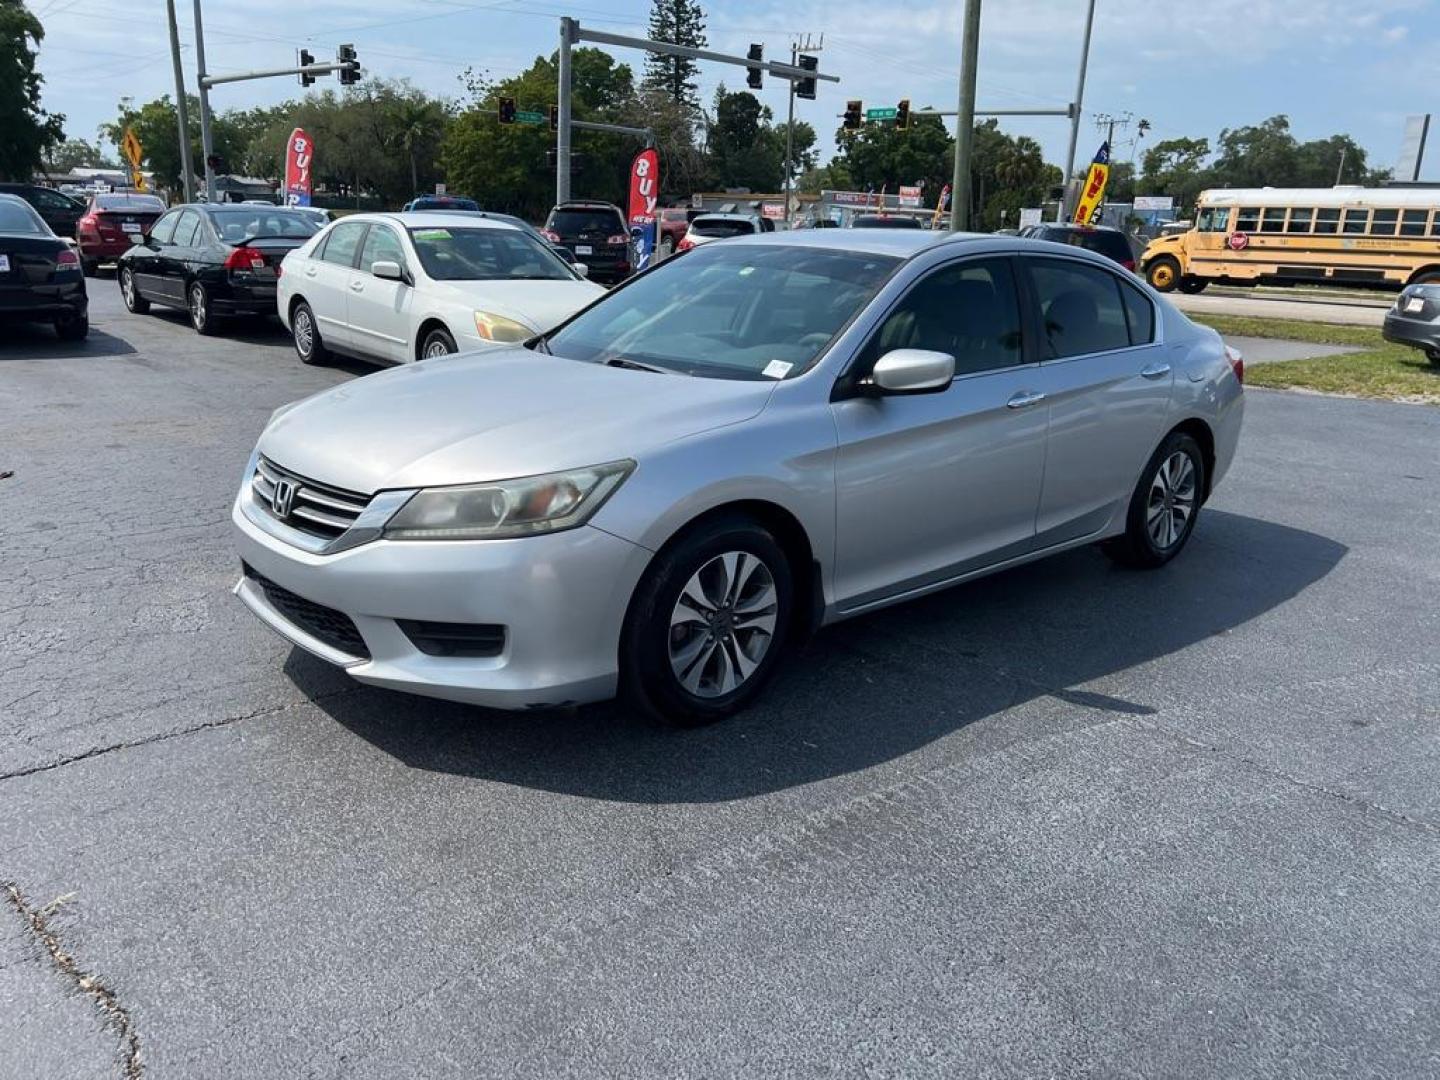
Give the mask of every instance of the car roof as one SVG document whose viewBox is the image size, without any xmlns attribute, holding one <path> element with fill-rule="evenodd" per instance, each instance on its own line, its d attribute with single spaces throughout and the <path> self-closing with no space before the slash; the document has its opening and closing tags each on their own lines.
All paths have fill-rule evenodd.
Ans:
<svg viewBox="0 0 1440 1080">
<path fill-rule="evenodd" d="M 453 227 L 458 228 L 491 228 L 499 230 L 524 231 L 517 225 L 490 217 L 480 216 L 485 212 L 449 211 L 398 211 L 394 212 L 372 212 L 349 215 L 338 220 L 342 222 L 386 222 L 408 228 L 414 227 L 437 228 Z"/>
<path fill-rule="evenodd" d="M 726 239 L 723 244 L 728 248 L 741 245 L 780 245 L 888 256 L 909 259 L 936 248 L 954 247 L 957 254 L 972 247 L 976 254 L 1013 253 L 1023 252 L 1051 256 L 1062 252 L 1069 257 L 1087 260 L 1111 270 L 1116 269 L 1113 261 L 1088 249 L 1077 246 L 1062 246 L 1046 240 L 984 234 L 902 229 L 802 229 L 744 235 Z"/>
<path fill-rule="evenodd" d="M 555 205 L 551 210 L 570 209 L 612 209 L 618 212 L 620 208 L 615 204 L 597 200 L 569 200 Z"/>
<path fill-rule="evenodd" d="M 1088 225 L 1072 222 L 1041 222 L 1037 228 L 1071 231 L 1094 232 L 1123 232 L 1118 227 L 1106 225 Z"/>
<path fill-rule="evenodd" d="M 708 219 L 731 220 L 751 222 L 757 220 L 757 215 L 745 214 L 737 212 L 716 212 L 703 212 L 697 215 L 695 220 Z"/>
</svg>

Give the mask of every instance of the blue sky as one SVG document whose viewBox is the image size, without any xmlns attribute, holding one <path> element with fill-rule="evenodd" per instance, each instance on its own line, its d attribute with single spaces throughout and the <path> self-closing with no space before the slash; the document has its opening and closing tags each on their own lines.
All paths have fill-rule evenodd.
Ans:
<svg viewBox="0 0 1440 1080">
<path fill-rule="evenodd" d="M 1394 165 L 1407 113 L 1436 112 L 1425 175 L 1440 180 L 1440 0 L 1208 0 L 1204 5 L 1168 0 L 1099 0 L 1079 157 L 1084 160 L 1100 142 L 1090 113 L 1132 114 L 1153 124 L 1144 146 L 1175 135 L 1214 136 L 1221 130 L 1285 112 L 1300 139 L 1347 132 L 1368 149 L 1372 165 Z M 649 0 L 585 0 L 573 6 L 547 0 L 204 0 L 207 56 L 212 72 L 286 66 L 299 46 L 327 58 L 340 41 L 353 41 L 369 74 L 405 78 L 434 93 L 459 95 L 457 76 L 468 64 L 503 78 L 554 49 L 561 13 L 610 32 L 643 34 Z M 764 41 L 770 59 L 785 54 L 795 34 L 826 35 L 821 68 L 841 77 L 841 84 L 821 84 L 819 101 L 799 103 L 798 117 L 816 125 L 825 152 L 847 97 L 886 106 L 907 95 L 915 106 L 955 107 L 961 1 L 733 0 L 707 8 L 711 48 L 743 54 L 750 41 Z M 140 103 L 173 89 L 163 0 L 29 0 L 48 31 L 41 56 L 47 108 L 66 114 L 69 134 L 90 139 L 126 94 Z M 1073 95 L 1085 0 L 987 0 L 982 26 L 979 96 L 981 107 L 1063 106 Z M 300 93 L 294 80 L 277 79 L 218 88 L 212 97 L 216 109 L 274 103 Z M 1068 131 L 1064 118 L 1005 118 L 1005 130 L 1037 138 L 1053 163 L 1063 159 Z M 192 0 L 178 0 L 188 86 L 194 91 Z M 709 65 L 701 82 L 707 99 L 717 82 L 744 84 L 740 70 Z M 768 79 L 761 98 L 783 116 L 785 83 Z M 1131 156 L 1125 137 L 1117 137 L 1116 157 Z M 616 51 L 639 72 L 641 55 Z"/>
</svg>

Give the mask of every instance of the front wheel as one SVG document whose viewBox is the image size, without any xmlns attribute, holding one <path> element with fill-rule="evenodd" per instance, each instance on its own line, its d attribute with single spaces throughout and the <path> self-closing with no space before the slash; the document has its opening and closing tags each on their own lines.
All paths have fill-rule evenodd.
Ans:
<svg viewBox="0 0 1440 1080">
<path fill-rule="evenodd" d="M 87 337 L 89 327 L 88 316 L 78 315 L 57 320 L 54 325 L 57 336 L 64 341 L 81 341 Z"/>
<path fill-rule="evenodd" d="M 1158 568 L 1174 558 L 1184 547 L 1194 529 L 1205 489 L 1205 460 L 1197 441 L 1182 432 L 1172 432 L 1150 458 L 1134 490 L 1127 513 L 1125 533 L 1104 545 L 1108 555 L 1122 564 L 1140 568 Z"/>
<path fill-rule="evenodd" d="M 680 726 L 696 726 L 726 718 L 752 702 L 779 667 L 792 620 L 793 582 L 789 560 L 771 533 L 757 523 L 741 518 L 726 518 L 701 527 L 662 552 L 638 586 L 622 639 L 622 685 L 625 698 L 652 716 Z"/>
<path fill-rule="evenodd" d="M 192 282 L 187 291 L 187 307 L 193 329 L 202 336 L 211 336 L 216 332 L 215 321 L 211 308 L 210 299 L 204 286 L 198 282 Z"/>
<path fill-rule="evenodd" d="M 132 313 L 141 314 L 147 313 L 150 308 L 150 302 L 141 295 L 132 270 L 128 267 L 121 267 L 118 276 L 122 299 L 127 310 Z"/>
<path fill-rule="evenodd" d="M 443 328 L 437 328 L 427 334 L 422 345 L 421 354 L 422 359 L 428 359 L 458 352 L 456 344 L 451 334 Z"/>
<path fill-rule="evenodd" d="M 1169 292 L 1176 288 L 1181 278 L 1180 266 L 1177 260 L 1169 256 L 1161 256 L 1151 261 L 1146 268 L 1146 281 L 1159 292 Z"/>
<path fill-rule="evenodd" d="M 1179 282 L 1179 289 L 1183 294 L 1194 295 L 1203 292 L 1209 284 L 1208 279 L 1200 278 L 1190 275 L 1183 275 Z"/>
</svg>

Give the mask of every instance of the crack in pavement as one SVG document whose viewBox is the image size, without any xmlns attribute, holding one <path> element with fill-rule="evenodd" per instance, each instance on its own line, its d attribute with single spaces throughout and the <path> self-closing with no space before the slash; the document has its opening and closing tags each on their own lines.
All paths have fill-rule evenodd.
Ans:
<svg viewBox="0 0 1440 1080">
<path fill-rule="evenodd" d="M 306 705 L 315 705 L 323 701 L 365 689 L 359 684 L 299 701 L 270 706 L 237 715 L 204 722 L 186 728 L 149 735 L 142 738 L 96 747 L 51 761 L 0 775 L 0 782 L 21 778 L 51 771 L 118 751 L 137 748 L 168 741 L 201 732 L 230 726 L 237 723 L 279 713 Z"/>
<path fill-rule="evenodd" d="M 6 882 L 3 887 L 8 901 L 25 923 L 30 933 L 47 951 L 55 969 L 95 1003 L 102 1016 L 103 1025 L 118 1034 L 123 1052 L 123 1075 L 126 1080 L 140 1080 L 143 1074 L 139 1036 L 129 1010 L 121 1004 L 115 992 L 103 983 L 99 977 L 81 968 L 72 955 L 67 952 L 49 921 L 51 914 L 69 898 L 61 897 L 40 909 L 30 904 L 15 882 Z"/>
</svg>

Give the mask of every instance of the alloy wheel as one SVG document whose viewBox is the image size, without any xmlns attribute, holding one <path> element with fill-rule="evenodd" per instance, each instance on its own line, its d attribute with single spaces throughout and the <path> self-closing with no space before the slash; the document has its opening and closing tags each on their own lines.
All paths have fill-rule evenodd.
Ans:
<svg viewBox="0 0 1440 1080">
<path fill-rule="evenodd" d="M 1183 451 L 1175 451 L 1162 462 L 1151 482 L 1146 519 L 1146 528 L 1152 542 L 1159 551 L 1166 551 L 1182 538 L 1194 512 L 1196 500 L 1196 469 L 1191 457 Z"/>
<path fill-rule="evenodd" d="M 197 284 L 191 287 L 189 295 L 189 308 L 193 325 L 198 331 L 205 328 L 208 315 L 207 311 L 205 294 L 203 288 Z"/>
<path fill-rule="evenodd" d="M 449 355 L 451 350 L 447 346 L 445 341 L 437 337 L 432 339 L 426 343 L 423 353 L 424 358 L 429 359 Z"/>
<path fill-rule="evenodd" d="M 297 351 L 302 357 L 308 357 L 312 351 L 314 336 L 314 329 L 308 309 L 301 307 L 296 312 L 293 319 L 293 330 L 295 343 Z"/>
<path fill-rule="evenodd" d="M 133 308 L 135 304 L 135 287 L 132 273 L 128 270 L 121 271 L 121 284 L 122 295 L 127 308 Z"/>
<path fill-rule="evenodd" d="M 730 551 L 708 560 L 693 574 L 680 593 L 670 617 L 669 654 L 671 670 L 684 689 L 697 697 L 716 698 L 737 690 L 755 673 L 774 643 L 779 597 L 772 572 L 762 559 L 747 551 Z"/>
</svg>

